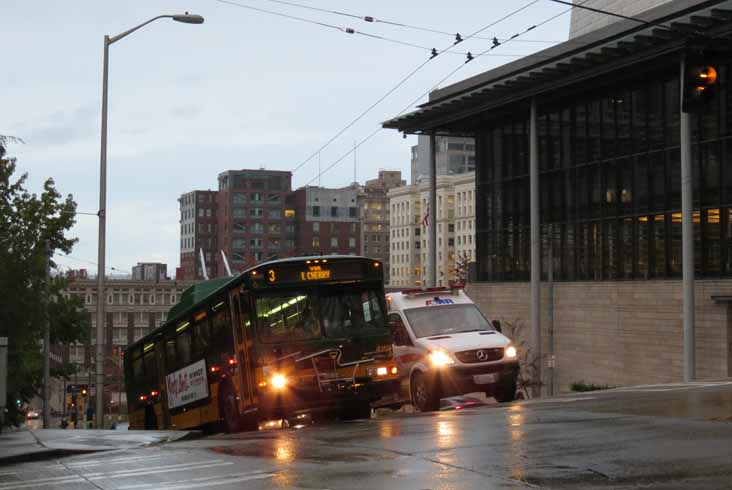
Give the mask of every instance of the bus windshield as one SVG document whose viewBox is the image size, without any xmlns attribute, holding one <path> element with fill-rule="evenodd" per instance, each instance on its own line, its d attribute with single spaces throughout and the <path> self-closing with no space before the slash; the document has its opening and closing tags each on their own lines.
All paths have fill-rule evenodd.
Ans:
<svg viewBox="0 0 732 490">
<path fill-rule="evenodd" d="M 378 288 L 360 287 L 329 287 L 303 289 L 299 291 L 275 292 L 256 298 L 257 329 L 261 340 L 267 343 L 273 343 L 312 340 L 324 338 L 345 338 L 375 330 L 382 334 L 386 329 L 383 307 Z"/>
</svg>

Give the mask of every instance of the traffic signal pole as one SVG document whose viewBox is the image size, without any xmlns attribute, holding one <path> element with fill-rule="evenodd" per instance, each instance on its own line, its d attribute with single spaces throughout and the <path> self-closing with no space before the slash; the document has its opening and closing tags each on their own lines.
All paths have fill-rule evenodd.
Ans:
<svg viewBox="0 0 732 490">
<path fill-rule="evenodd" d="M 682 110 L 680 114 L 680 148 L 681 178 L 682 220 L 682 278 L 683 300 L 683 345 L 684 381 L 689 382 L 695 380 L 695 280 L 693 218 L 693 198 L 691 135 L 691 114 Z M 682 52 L 680 67 L 680 94 L 682 108 L 685 101 L 685 84 L 689 82 L 686 73 L 687 54 Z"/>
</svg>

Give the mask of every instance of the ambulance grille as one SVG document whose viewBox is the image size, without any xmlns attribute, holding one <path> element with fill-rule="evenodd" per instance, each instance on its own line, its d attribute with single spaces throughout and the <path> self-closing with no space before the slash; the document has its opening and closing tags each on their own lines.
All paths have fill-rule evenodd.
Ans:
<svg viewBox="0 0 732 490">
<path fill-rule="evenodd" d="M 487 348 L 485 349 L 480 349 L 458 352 L 454 354 L 460 362 L 468 364 L 473 363 L 479 363 L 496 361 L 502 359 L 504 354 L 504 348 Z"/>
</svg>

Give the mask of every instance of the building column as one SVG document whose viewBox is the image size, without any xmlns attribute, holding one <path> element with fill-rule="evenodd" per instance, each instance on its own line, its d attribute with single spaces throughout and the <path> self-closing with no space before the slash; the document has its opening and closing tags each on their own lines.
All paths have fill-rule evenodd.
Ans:
<svg viewBox="0 0 732 490">
<path fill-rule="evenodd" d="M 695 380 L 695 302 L 694 283 L 695 279 L 694 250 L 692 195 L 693 191 L 692 174 L 691 166 L 692 162 L 691 143 L 691 114 L 680 111 L 681 185 L 682 211 L 682 261 L 683 305 L 683 343 L 684 381 L 689 382 Z M 684 84 L 684 70 L 686 55 L 682 53 L 680 67 L 680 108 L 683 104 Z"/>
<path fill-rule="evenodd" d="M 530 269 L 530 321 L 531 331 L 530 340 L 531 352 L 530 361 L 535 366 L 534 379 L 537 383 L 532 391 L 532 397 L 541 397 L 541 387 L 538 383 L 542 380 L 541 371 L 541 305 L 540 300 L 541 286 L 540 282 L 541 276 L 540 242 L 539 185 L 538 131 L 537 110 L 536 98 L 531 98 L 529 147 L 530 153 L 530 234 L 531 246 Z"/>
<path fill-rule="evenodd" d="M 436 138 L 434 133 L 430 133 L 430 176 L 429 199 L 428 232 L 428 287 L 435 287 L 437 284 L 437 212 L 438 214 L 437 204 L 436 179 L 437 181 L 436 148 Z"/>
</svg>

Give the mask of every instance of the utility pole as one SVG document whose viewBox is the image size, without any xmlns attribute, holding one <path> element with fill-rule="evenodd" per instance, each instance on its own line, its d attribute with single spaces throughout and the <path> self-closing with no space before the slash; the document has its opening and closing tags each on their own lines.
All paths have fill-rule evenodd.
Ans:
<svg viewBox="0 0 732 490">
<path fill-rule="evenodd" d="M 695 379 L 695 277 L 694 250 L 692 184 L 691 115 L 681 110 L 680 117 L 680 151 L 682 215 L 682 250 L 683 330 L 683 356 L 684 382 L 690 382 Z M 680 95 L 682 108 L 684 101 L 685 68 L 687 57 L 685 53 L 681 59 L 680 70 L 681 90 Z"/>
<path fill-rule="evenodd" d="M 44 357 L 43 374 L 44 378 L 43 395 L 43 427 L 46 429 L 50 428 L 50 406 L 49 402 L 50 398 L 50 296 L 50 243 L 47 238 L 44 243 L 45 264 L 46 268 L 44 291 L 43 295 L 44 299 L 43 303 L 44 307 L 43 313 L 44 315 Z"/>
<path fill-rule="evenodd" d="M 0 337 L 0 433 L 5 421 L 5 412 L 7 396 L 7 363 L 8 341 L 8 337 Z"/>
<path fill-rule="evenodd" d="M 437 194 L 436 190 L 437 186 L 436 143 L 437 145 L 436 137 L 433 132 L 430 136 L 430 179 L 428 209 L 428 280 L 427 287 L 433 287 L 437 286 L 437 214 L 438 210 L 437 205 Z"/>
<path fill-rule="evenodd" d="M 532 373 L 533 381 L 537 383 L 533 389 L 532 397 L 541 397 L 541 349 L 542 345 L 541 338 L 541 308 L 540 293 L 541 269 L 540 214 L 538 136 L 537 105 L 536 99 L 532 98 L 530 113 L 530 139 L 529 143 L 530 151 L 530 242 L 531 246 L 530 275 L 530 320 L 531 330 L 530 340 L 532 360 L 536 366 L 536 372 Z"/>
</svg>

